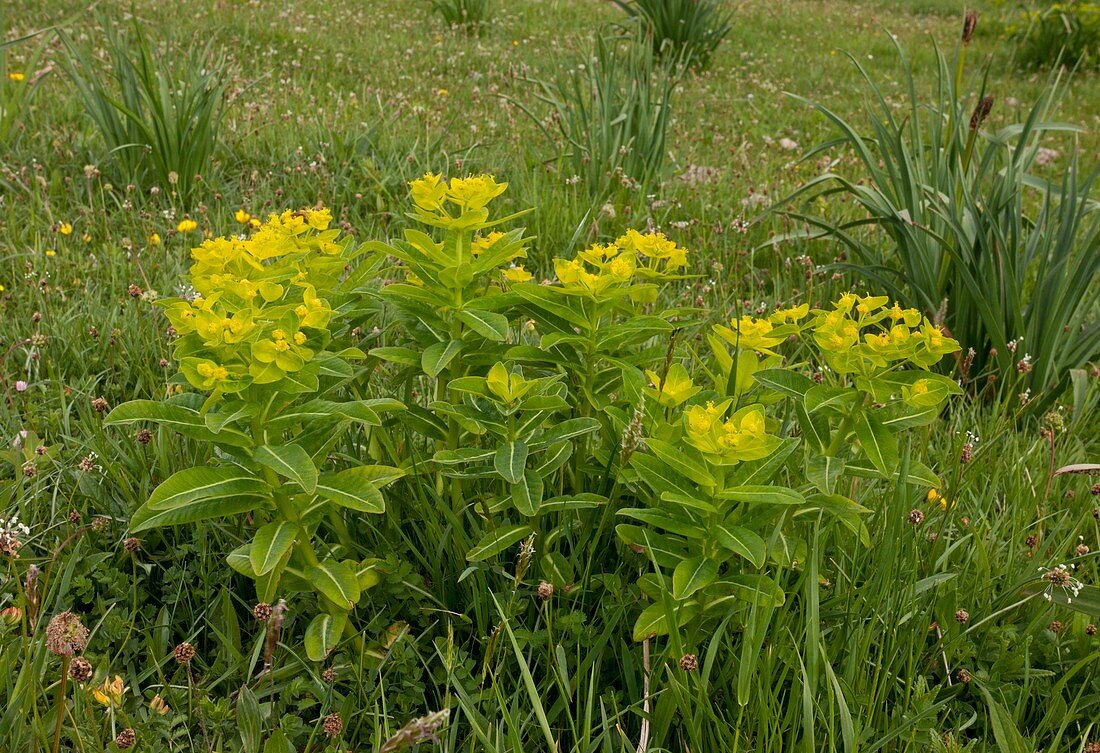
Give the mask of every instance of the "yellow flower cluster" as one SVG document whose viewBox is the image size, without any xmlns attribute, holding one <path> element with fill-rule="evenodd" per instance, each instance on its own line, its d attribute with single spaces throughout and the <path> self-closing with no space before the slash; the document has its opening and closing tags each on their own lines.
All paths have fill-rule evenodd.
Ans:
<svg viewBox="0 0 1100 753">
<path fill-rule="evenodd" d="M 435 173 L 427 173 L 424 177 L 410 182 L 410 191 L 416 210 L 414 217 L 428 225 L 453 229 L 475 229 L 485 225 L 488 218 L 487 205 L 506 190 L 508 183 L 497 183 L 492 176 L 486 174 L 447 180 Z"/>
<path fill-rule="evenodd" d="M 763 408 L 759 405 L 750 405 L 735 412 L 728 419 L 724 417 L 732 401 L 726 400 L 719 404 L 708 402 L 706 406 L 696 405 L 689 408 L 684 415 L 685 436 L 688 443 L 706 455 L 712 461 L 721 464 L 727 464 L 760 459 L 768 456 L 777 448 L 781 440 L 767 433 Z"/>
<path fill-rule="evenodd" d="M 626 293 L 637 299 L 650 299 L 657 293 L 648 282 L 670 279 L 687 264 L 687 251 L 660 233 L 642 234 L 632 229 L 611 244 L 598 244 L 578 253 L 574 259 L 554 258 L 555 271 L 566 292 L 585 295 L 596 298 L 615 293 Z"/>
<path fill-rule="evenodd" d="M 657 399 L 659 404 L 666 407 L 676 407 L 692 397 L 699 392 L 701 388 L 695 385 L 692 378 L 682 364 L 677 362 L 672 364 L 663 379 L 655 372 L 647 369 L 645 373 L 651 384 L 648 394 Z"/>
<path fill-rule="evenodd" d="M 829 366 L 836 372 L 865 374 L 904 362 L 926 369 L 937 362 L 945 355 L 959 350 L 960 346 L 914 309 L 902 309 L 898 304 L 888 307 L 888 297 L 860 296 L 848 293 L 839 299 L 832 310 L 814 310 L 813 336 L 822 351 Z"/>
<path fill-rule="evenodd" d="M 800 306 L 776 311 L 765 320 L 747 316 L 731 320 L 729 328 L 717 324 L 714 329 L 717 334 L 730 344 L 741 349 L 756 351 L 768 355 L 775 355 L 772 349 L 793 335 L 797 335 L 803 328 L 797 324 L 809 314 L 809 307 L 806 303 Z"/>
<path fill-rule="evenodd" d="M 192 251 L 191 283 L 197 294 L 193 299 L 170 299 L 163 302 L 168 317 L 180 338 L 175 348 L 182 372 L 192 386 L 204 390 L 238 391 L 253 383 L 269 384 L 305 367 L 328 342 L 327 328 L 334 312 L 325 296 L 335 286 L 346 265 L 345 244 L 338 242 L 339 231 L 327 229 L 333 218 L 326 208 L 273 215 L 249 238 L 220 238 L 208 240 Z"/>
</svg>

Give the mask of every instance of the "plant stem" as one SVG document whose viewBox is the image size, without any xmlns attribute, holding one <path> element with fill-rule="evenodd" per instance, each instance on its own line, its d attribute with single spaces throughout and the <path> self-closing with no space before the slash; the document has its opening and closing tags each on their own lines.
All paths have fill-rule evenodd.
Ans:
<svg viewBox="0 0 1100 753">
<path fill-rule="evenodd" d="M 56 696 L 56 702 L 57 710 L 52 751 L 58 753 L 59 750 L 67 683 L 70 660 L 70 656 L 63 656 L 62 658 L 60 682 Z"/>
</svg>

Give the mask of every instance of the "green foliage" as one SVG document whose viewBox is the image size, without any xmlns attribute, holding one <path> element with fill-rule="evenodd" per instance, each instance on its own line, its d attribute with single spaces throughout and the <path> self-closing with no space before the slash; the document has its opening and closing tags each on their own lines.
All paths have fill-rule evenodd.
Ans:
<svg viewBox="0 0 1100 753">
<path fill-rule="evenodd" d="M 467 32 L 476 34 L 480 32 L 484 24 L 490 20 L 493 8 L 492 4 L 493 0 L 431 0 L 433 8 L 449 26 L 463 29 Z"/>
<path fill-rule="evenodd" d="M 550 110 L 562 151 L 558 166 L 569 184 L 578 182 L 594 201 L 612 195 L 637 195 L 662 178 L 666 160 L 666 137 L 673 114 L 673 95 L 678 79 L 678 68 L 674 63 L 657 61 L 637 43 L 599 36 L 591 57 L 554 81 L 536 81 L 537 96 Z M 552 129 L 542 126 L 548 138 L 555 140 Z"/>
<path fill-rule="evenodd" d="M 998 388 L 1002 399 L 1014 401 L 1023 393 L 1036 411 L 1050 407 L 1072 372 L 1100 355 L 1100 331 L 1094 287 L 1100 259 L 1092 250 L 1100 239 L 1100 216 L 1090 195 L 1098 174 L 1081 175 L 1075 154 L 1060 183 L 1034 175 L 1044 136 L 1078 129 L 1048 119 L 1058 100 L 1059 84 L 1054 78 L 1022 123 L 986 130 L 993 97 L 979 95 L 977 105 L 961 92 L 965 45 L 957 54 L 954 67 L 937 52 L 937 78 L 929 99 L 919 97 L 914 73 L 900 50 L 909 102 L 900 114 L 861 65 L 869 92 L 866 130 L 823 105 L 810 103 L 840 131 L 839 137 L 814 149 L 806 159 L 838 147 L 851 149 L 867 177 L 857 179 L 831 170 L 809 181 L 786 199 L 784 212 L 811 228 L 785 237 L 833 238 L 854 252 L 861 272 L 898 298 L 942 320 L 968 353 L 962 375 L 978 388 L 985 385 L 978 380 L 991 373 L 1004 375 Z M 842 218 L 813 209 L 832 206 L 842 197 L 854 200 L 865 216 Z M 878 233 L 862 232 L 870 224 Z"/>
<path fill-rule="evenodd" d="M 732 27 L 732 12 L 724 8 L 721 0 L 614 0 L 629 16 L 641 25 L 641 33 L 651 47 L 654 56 L 669 58 L 686 67 L 704 69 L 708 66 L 713 53 L 728 35 Z"/>
<path fill-rule="evenodd" d="M 211 44 L 168 56 L 154 49 L 137 23 L 129 36 L 123 36 L 112 21 L 102 16 L 104 40 L 111 62 L 107 73 L 91 48 L 74 43 L 65 32 L 59 32 L 67 54 L 61 60 L 87 112 L 103 140 L 106 158 L 118 171 L 121 180 L 147 188 L 154 185 L 175 195 L 183 208 L 190 208 L 198 201 L 197 189 L 204 180 L 210 181 L 211 159 L 218 145 L 229 73 L 224 58 L 218 55 Z"/>
<path fill-rule="evenodd" d="M 1071 66 L 1094 67 L 1100 65 L 1100 4 L 1086 1 L 1058 2 L 1024 13 L 1018 24 L 1013 22 L 1008 32 L 1018 43 L 1020 60 L 1026 66 L 1036 68 L 1050 67 L 1057 63 Z"/>
</svg>

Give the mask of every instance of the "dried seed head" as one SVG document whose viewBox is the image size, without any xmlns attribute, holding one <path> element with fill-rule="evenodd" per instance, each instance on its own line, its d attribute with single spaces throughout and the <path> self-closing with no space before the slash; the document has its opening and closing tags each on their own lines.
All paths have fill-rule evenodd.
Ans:
<svg viewBox="0 0 1100 753">
<path fill-rule="evenodd" d="M 985 95 L 974 109 L 969 125 L 970 131 L 975 132 L 982 126 L 990 114 L 995 100 L 993 95 Z"/>
<path fill-rule="evenodd" d="M 325 717 L 322 724 L 323 733 L 330 738 L 336 738 L 342 731 L 343 727 L 343 723 L 339 713 L 334 712 Z"/>
<path fill-rule="evenodd" d="M 1085 631 L 1088 636 L 1095 636 L 1097 633 L 1097 625 L 1089 623 L 1086 627 Z"/>
<path fill-rule="evenodd" d="M 335 668 L 330 666 L 323 670 L 321 676 L 323 681 L 331 685 L 337 678 L 337 673 Z"/>
<path fill-rule="evenodd" d="M 131 553 L 136 553 L 141 548 L 141 544 L 140 540 L 134 537 L 128 537 L 123 542 L 123 547 L 126 552 Z"/>
<path fill-rule="evenodd" d="M 1100 753 L 1100 742 L 1094 741 L 1087 743 L 1083 750 L 1083 753 Z"/>
<path fill-rule="evenodd" d="M 1059 620 L 1055 620 L 1050 623 L 1048 627 L 1050 631 L 1056 634 L 1061 633 L 1064 627 L 1063 623 Z"/>
<path fill-rule="evenodd" d="M 131 728 L 124 728 L 117 736 L 114 743 L 121 749 L 130 749 L 136 742 L 136 732 Z"/>
<path fill-rule="evenodd" d="M 88 660 L 81 656 L 76 656 L 71 662 L 69 669 L 69 675 L 71 679 L 77 682 L 86 682 L 91 679 L 94 673 L 94 669 L 92 665 Z"/>
<path fill-rule="evenodd" d="M 270 604 L 265 602 L 259 602 L 254 606 L 252 611 L 254 618 L 260 621 L 267 621 L 271 616 L 272 612 L 272 608 Z"/>
<path fill-rule="evenodd" d="M 149 444 L 153 437 L 152 432 L 147 428 L 142 428 L 137 431 L 135 435 L 136 441 L 141 444 Z"/>
<path fill-rule="evenodd" d="M 683 655 L 679 661 L 679 665 L 682 670 L 686 672 L 695 672 L 698 668 L 698 663 L 696 655 L 690 653 Z"/>
<path fill-rule="evenodd" d="M 186 666 L 195 658 L 196 651 L 193 645 L 187 642 L 182 642 L 176 646 L 173 652 L 174 659 L 178 664 Z"/>
<path fill-rule="evenodd" d="M 965 624 L 969 622 L 970 616 L 969 612 L 964 609 L 960 609 L 956 611 L 954 616 L 956 621 L 962 624 Z"/>
<path fill-rule="evenodd" d="M 1032 534 L 1027 536 L 1025 540 L 1025 544 L 1028 548 L 1033 549 L 1037 546 L 1038 540 L 1036 535 Z"/>
<path fill-rule="evenodd" d="M 554 586 L 550 583 L 546 581 L 540 581 L 537 590 L 538 599 L 544 602 L 549 600 L 554 595 Z"/>
<path fill-rule="evenodd" d="M 972 10 L 968 10 L 965 16 L 961 39 L 964 46 L 968 46 L 972 39 L 975 31 L 978 19 L 978 15 L 976 11 Z"/>
<path fill-rule="evenodd" d="M 966 669 L 964 668 L 959 670 L 956 674 L 957 680 L 961 683 L 968 683 L 971 681 L 972 677 L 971 673 Z"/>
<path fill-rule="evenodd" d="M 75 525 L 80 523 L 82 518 L 80 512 L 75 509 L 71 509 L 68 515 L 68 519 L 70 523 Z"/>
<path fill-rule="evenodd" d="M 91 523 L 91 530 L 97 532 L 104 530 L 108 526 L 110 522 L 109 518 L 102 516 L 95 516 Z"/>
<path fill-rule="evenodd" d="M 46 628 L 46 647 L 52 653 L 59 656 L 71 656 L 82 652 L 86 648 L 89 636 L 89 631 L 82 623 L 79 617 L 71 612 L 67 611 L 53 617 Z"/>
<path fill-rule="evenodd" d="M 97 397 L 92 400 L 92 406 L 97 413 L 104 413 L 109 407 L 108 401 L 102 397 Z"/>
<path fill-rule="evenodd" d="M 908 515 L 908 522 L 914 526 L 918 526 L 922 524 L 925 519 L 925 514 L 919 509 L 913 509 Z"/>
</svg>

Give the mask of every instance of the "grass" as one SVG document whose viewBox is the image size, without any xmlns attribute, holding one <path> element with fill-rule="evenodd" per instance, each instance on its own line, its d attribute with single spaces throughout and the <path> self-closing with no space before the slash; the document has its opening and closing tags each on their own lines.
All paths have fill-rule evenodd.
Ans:
<svg viewBox="0 0 1100 753">
<path fill-rule="evenodd" d="M 682 672 L 675 647 L 629 640 L 639 600 L 631 582 L 650 565 L 639 555 L 584 588 L 538 601 L 535 581 L 515 577 L 513 555 L 468 570 L 463 555 L 477 540 L 431 487 L 411 487 L 386 513 L 354 524 L 363 545 L 385 561 L 387 577 L 360 607 L 360 645 L 346 640 L 324 667 L 305 659 L 300 643 L 309 615 L 288 611 L 273 673 L 255 685 L 265 651 L 265 626 L 252 620 L 249 583 L 225 572 L 224 556 L 247 538 L 236 522 L 149 533 L 135 554 L 124 549 L 127 518 L 160 479 L 211 457 L 211 448 L 158 433 L 148 445 L 103 424 L 92 399 L 160 398 L 167 388 L 169 341 L 147 298 L 174 294 L 201 233 L 233 233 L 239 208 L 255 215 L 322 203 L 361 240 L 395 237 L 407 226 L 405 182 L 428 171 L 492 173 L 511 184 L 504 210 L 538 209 L 523 221 L 534 238 L 528 269 L 549 277 L 552 257 L 653 222 L 702 259 L 682 293 L 717 321 L 762 302 L 824 301 L 864 282 L 857 273 L 832 274 L 842 248 L 830 241 L 768 244 L 791 229 L 763 210 L 822 170 L 798 160 L 810 147 L 836 136 L 829 122 L 786 92 L 811 98 L 847 118 L 862 111 L 860 76 L 844 51 L 872 69 L 888 102 L 902 106 L 906 87 L 888 32 L 906 49 L 920 88 L 936 76 L 932 42 L 953 45 L 964 9 L 956 1 L 818 0 L 731 2 L 734 25 L 705 72 L 680 79 L 665 144 L 666 177 L 643 196 L 627 191 L 597 205 L 563 172 L 549 110 L 532 81 L 558 80 L 586 57 L 603 25 L 623 18 L 612 2 L 557 0 L 501 3 L 476 37 L 445 27 L 426 0 L 304 0 L 294 5 L 184 0 L 166 24 L 162 4 L 140 0 L 130 6 L 159 56 L 181 53 L 196 39 L 224 52 L 230 74 L 222 140 L 190 206 L 167 185 L 110 185 L 105 147 L 62 66 L 63 44 L 52 34 L 0 49 L 6 68 L 38 80 L 0 151 L 0 454 L 0 519 L 16 514 L 33 529 L 18 560 L 4 557 L 0 606 L 27 605 L 26 565 L 37 564 L 40 614 L 71 607 L 88 615 L 97 683 L 118 673 L 132 690 L 113 713 L 81 692 L 67 708 L 62 750 L 106 750 L 123 726 L 140 729 L 145 750 L 246 750 L 262 736 L 269 750 L 324 750 L 323 718 L 340 711 L 345 744 L 376 751 L 397 734 L 451 751 L 627 751 L 646 733 L 654 750 L 819 751 L 1082 750 L 1099 736 L 1100 641 L 1087 628 L 1098 619 L 1030 594 L 1040 569 L 1074 563 L 1080 581 L 1096 585 L 1100 528 L 1089 476 L 1050 474 L 1057 465 L 1097 461 L 1096 378 L 1083 373 L 1046 424 L 963 400 L 942 421 L 912 433 L 909 455 L 940 470 L 951 503 L 943 510 L 918 485 L 854 481 L 843 492 L 865 507 L 869 546 L 849 529 L 823 522 L 792 556 L 801 564 L 784 572 L 787 603 L 730 617 L 698 651 L 698 672 Z M 50 750 L 58 662 L 16 625 L 0 618 L 0 749 Z M 986 89 L 997 97 L 990 127 L 1013 121 L 1041 94 L 1046 75 L 1018 71 L 997 27 L 1005 7 L 985 1 L 970 63 L 988 58 Z M 11 40 L 54 24 L 104 59 L 104 32 L 76 1 L 0 2 L 0 25 Z M 1082 175 L 1100 153 L 1095 73 L 1072 78 L 1056 118 L 1079 124 Z M 28 456 L 9 447 L 23 429 L 50 447 L 31 479 L 20 472 Z M 1069 136 L 1051 135 L 1049 178 L 1068 166 Z M 200 652 L 190 669 L 174 664 L 171 647 L 188 639 Z M 855 155 L 838 151 L 834 170 L 859 176 Z M 155 693 L 174 709 L 163 717 L 148 708 Z M 83 529 L 96 514 L 111 519 L 105 530 Z M 447 708 L 447 723 L 412 721 Z M 200 228 L 177 233 L 186 210 Z"/>
</svg>

